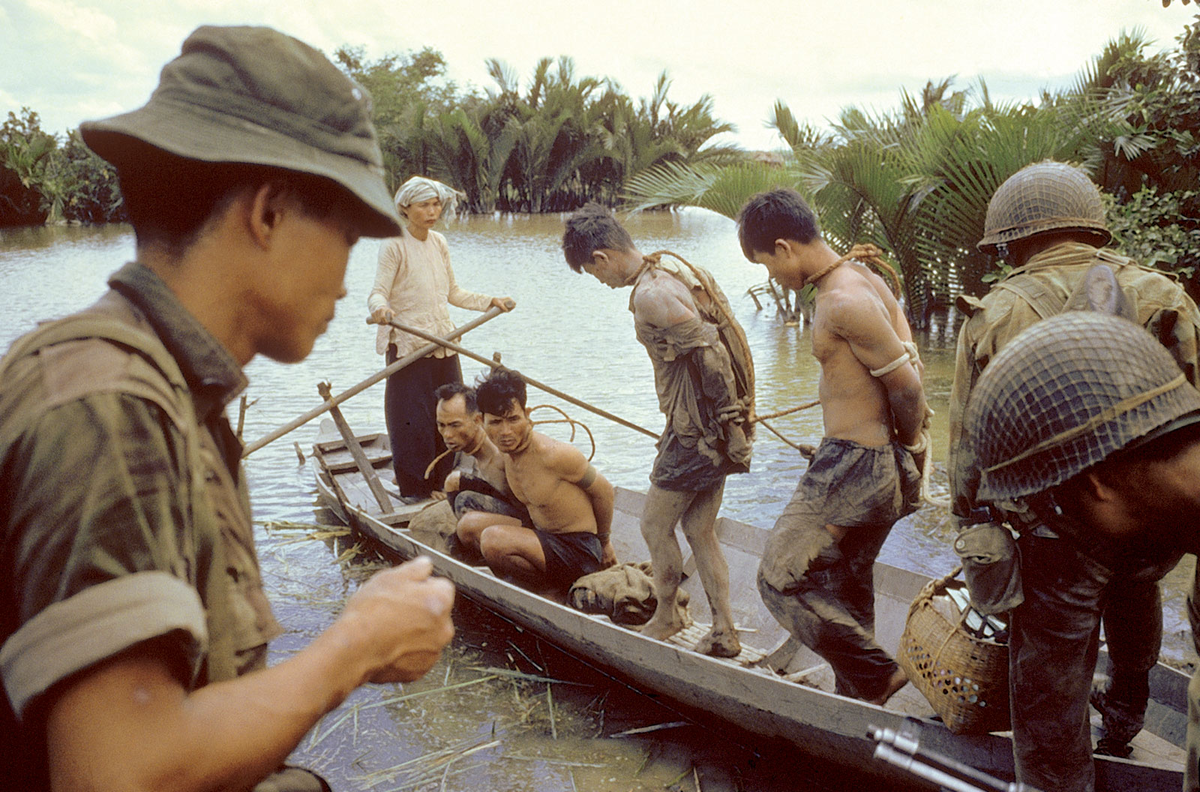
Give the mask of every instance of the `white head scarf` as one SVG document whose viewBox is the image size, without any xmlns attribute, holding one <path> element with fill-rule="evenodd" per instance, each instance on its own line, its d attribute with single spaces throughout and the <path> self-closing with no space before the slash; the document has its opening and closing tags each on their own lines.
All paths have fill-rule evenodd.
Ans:
<svg viewBox="0 0 1200 792">
<path fill-rule="evenodd" d="M 398 209 L 402 209 L 416 203 L 436 198 L 442 202 L 444 216 L 452 214 L 454 206 L 458 196 L 458 192 L 444 183 L 421 176 L 414 176 L 400 186 L 394 197 L 395 203 Z"/>
</svg>

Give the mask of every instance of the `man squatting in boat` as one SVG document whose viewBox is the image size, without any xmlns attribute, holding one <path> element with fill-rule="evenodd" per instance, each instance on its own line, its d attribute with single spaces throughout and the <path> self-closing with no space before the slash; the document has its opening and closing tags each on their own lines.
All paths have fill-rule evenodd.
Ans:
<svg viewBox="0 0 1200 792">
<path fill-rule="evenodd" d="M 753 196 L 742 209 L 738 221 L 740 242 L 747 259 L 766 266 L 769 275 L 785 286 L 798 289 L 813 283 L 817 291 L 811 350 L 821 366 L 819 390 L 825 435 L 768 541 L 758 573 L 758 589 L 768 609 L 790 633 L 828 661 L 836 676 L 836 692 L 882 705 L 907 682 L 905 673 L 874 639 L 873 563 L 894 522 L 918 508 L 921 473 L 928 444 L 928 411 L 921 381 L 922 368 L 902 309 L 885 281 L 855 258 L 838 256 L 821 237 L 815 213 L 794 190 L 775 190 Z"/>
<path fill-rule="evenodd" d="M 1044 319 L 1011 339 L 980 375 L 965 410 L 964 429 L 981 472 L 976 495 L 981 503 L 1016 505 L 1047 529 L 1019 537 L 1023 598 L 1011 615 L 1011 668 L 1021 676 L 1011 682 L 1017 781 L 1046 790 L 1077 792 L 1095 789 L 1087 699 L 1099 644 L 1099 598 L 1119 578 L 1156 582 L 1185 553 L 1200 550 L 1200 397 L 1170 353 L 1144 329 L 1123 318 L 1080 309 Z M 1184 790 L 1200 790 L 1200 671 L 1190 683 Z M 1117 631 L 1156 633 L 1162 618 L 1150 614 L 1145 622 L 1114 624 Z M 1199 628 L 1195 586 L 1188 607 L 1194 642 Z M 1039 646 L 1029 643 L 1046 633 L 1068 637 Z M 1023 712 L 1040 712 L 1042 717 L 1032 725 L 1017 720 Z M 1107 632 L 1114 661 L 1123 644 L 1110 643 L 1117 633 Z M 1037 669 L 1027 667 L 1026 654 L 1039 661 Z M 1047 748 L 1029 743 L 1030 737 L 1046 740 Z"/>
<path fill-rule="evenodd" d="M 446 478 L 443 488 L 456 519 L 460 519 L 468 512 L 481 511 L 512 516 L 527 525 L 532 524 L 528 510 L 512 493 L 505 476 L 504 456 L 488 436 L 483 424 L 483 416 L 478 407 L 476 389 L 461 383 L 449 383 L 437 388 L 436 423 L 447 449 L 457 455 L 455 467 Z"/>
<path fill-rule="evenodd" d="M 341 616 L 309 646 L 267 669 L 267 641 L 281 633 L 262 589 L 239 443 L 230 428 L 224 408 L 247 383 L 242 369 L 259 353 L 284 363 L 303 360 L 335 313 L 351 248 L 359 237 L 397 234 L 400 222 L 388 196 L 368 95 L 317 50 L 270 29 L 201 27 L 190 35 L 144 108 L 80 127 L 85 143 L 115 166 L 136 238 L 136 259 L 109 278 L 110 289 L 92 307 L 17 339 L 0 365 L 0 579 L 0 669 L 6 694 L 0 705 L 0 777 L 11 790 L 224 789 L 328 790 L 321 778 L 281 764 L 307 732 L 363 682 L 411 681 L 425 674 L 451 637 L 452 584 L 432 577 L 427 558 L 376 574 L 349 599 Z"/>
<path fill-rule="evenodd" d="M 498 368 L 478 386 L 476 396 L 488 436 L 503 455 L 506 481 L 516 499 L 528 509 L 529 522 L 507 515 L 481 511 L 468 511 L 457 523 L 456 538 L 468 551 L 477 550 L 494 573 L 515 579 L 532 588 L 563 595 L 577 578 L 616 564 L 610 536 L 614 505 L 614 488 L 573 445 L 555 440 L 533 429 L 524 379 L 516 371 Z"/>
<path fill-rule="evenodd" d="M 642 635 L 664 640 L 685 627 L 674 601 L 682 574 L 682 557 L 674 531 L 679 522 L 691 547 L 714 620 L 711 631 L 696 644 L 697 652 L 723 657 L 736 657 L 741 650 L 730 606 L 728 567 L 715 533 L 715 523 L 722 501 L 726 475 L 748 472 L 752 447 L 753 368 L 748 345 L 724 295 L 708 271 L 664 264 L 659 256 L 645 257 L 635 246 L 630 236 L 606 208 L 590 203 L 567 219 L 562 243 L 565 258 L 574 272 L 586 272 L 613 289 L 633 286 L 629 306 L 634 315 L 635 334 L 652 360 L 660 408 L 666 417 L 666 426 L 658 442 L 640 527 L 650 553 L 657 603 L 654 615 L 642 629 Z"/>
<path fill-rule="evenodd" d="M 1014 611 L 1010 643 L 1010 702 L 1018 776 L 1035 787 L 1076 792 L 1094 788 L 1091 733 L 1087 726 L 1089 697 L 1101 714 L 1105 733 L 1095 750 L 1109 755 L 1128 756 L 1129 742 L 1143 726 L 1148 697 L 1148 676 L 1161 651 L 1162 609 L 1158 580 L 1170 567 L 1155 572 L 1119 570 L 1094 557 L 1091 537 L 1081 539 L 1046 525 L 1039 514 L 977 502 L 980 470 L 962 420 L 977 378 L 1021 331 L 1077 301 L 1094 266 L 1101 263 L 1112 271 L 1114 296 L 1121 296 L 1128 316 L 1158 339 L 1193 386 L 1199 383 L 1200 312 L 1176 280 L 1102 248 L 1111 240 L 1100 191 L 1081 169 L 1048 160 L 1021 169 L 999 187 L 989 203 L 980 250 L 1004 257 L 1014 269 L 983 298 L 961 297 L 959 307 L 969 317 L 960 330 L 949 412 L 950 432 L 949 473 L 953 510 L 960 532 L 995 521 L 1006 522 L 1019 533 L 1026 602 Z M 1110 683 L 1092 692 L 1094 648 L 1102 619 L 1113 665 Z M 981 609 L 1013 604 L 976 602 Z"/>
</svg>

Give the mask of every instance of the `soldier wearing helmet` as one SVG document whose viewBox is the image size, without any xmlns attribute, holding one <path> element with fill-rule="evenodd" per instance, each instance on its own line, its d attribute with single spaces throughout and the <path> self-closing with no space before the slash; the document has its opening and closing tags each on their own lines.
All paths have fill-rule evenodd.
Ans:
<svg viewBox="0 0 1200 792">
<path fill-rule="evenodd" d="M 1013 269 L 982 298 L 962 295 L 957 305 L 967 318 L 960 332 L 949 411 L 950 431 L 949 472 L 953 511 L 960 529 L 995 519 L 1007 522 L 1023 536 L 1057 536 L 1037 514 L 1010 505 L 988 507 L 979 501 L 980 467 L 964 427 L 964 412 L 970 396 L 986 367 L 1013 339 L 1032 324 L 1062 312 L 1083 289 L 1088 274 L 1096 264 L 1105 264 L 1112 272 L 1128 317 L 1144 327 L 1166 350 L 1192 385 L 1200 384 L 1200 311 L 1175 280 L 1103 248 L 1110 240 L 1099 190 L 1081 170 L 1063 163 L 1045 161 L 1022 168 L 999 187 L 990 202 L 980 249 L 1004 257 Z M 1161 639 L 1161 603 L 1156 581 L 1118 579 L 1119 595 L 1105 599 L 1104 621 L 1110 644 L 1128 640 L 1125 651 L 1116 651 L 1112 684 L 1092 698 L 1104 718 L 1105 736 L 1096 750 L 1120 755 L 1128 751 L 1128 742 L 1142 726 L 1146 703 L 1146 674 L 1158 655 Z M 1080 761 L 1075 761 L 1076 780 L 1059 782 L 1034 775 L 1025 780 L 1043 788 L 1091 790 Z M 1149 619 L 1152 629 L 1121 630 L 1121 625 Z M 1054 755 L 1066 761 L 1071 754 L 1066 748 Z M 1090 752 L 1090 739 L 1083 735 L 1082 751 Z M 1060 735 L 1065 734 L 1056 715 L 1051 717 Z M 1015 718 L 1023 702 L 1013 701 Z M 1017 739 L 1019 766 L 1022 741 Z"/>
<path fill-rule="evenodd" d="M 1161 631 L 1161 609 L 1138 620 L 1111 621 L 1105 603 L 1118 602 L 1129 584 L 1155 586 L 1185 552 L 1195 552 L 1200 542 L 1200 395 L 1160 343 L 1130 321 L 1090 311 L 1069 311 L 1015 337 L 982 373 L 965 413 L 965 429 L 981 471 L 979 500 L 1018 507 L 1039 520 L 1039 529 L 1019 538 L 1024 598 L 1010 616 L 1010 694 L 1018 781 L 1047 790 L 1090 790 L 1094 788 L 1088 704 L 1103 612 L 1110 653 L 1114 661 L 1132 633 Z M 1196 752 L 1190 752 L 1185 789 L 1197 789 Z M 1188 694 L 1195 703 L 1200 679 L 1196 677 Z M 1189 747 L 1198 741 L 1189 724 Z M 1147 670 L 1157 658 L 1142 657 Z"/>
</svg>

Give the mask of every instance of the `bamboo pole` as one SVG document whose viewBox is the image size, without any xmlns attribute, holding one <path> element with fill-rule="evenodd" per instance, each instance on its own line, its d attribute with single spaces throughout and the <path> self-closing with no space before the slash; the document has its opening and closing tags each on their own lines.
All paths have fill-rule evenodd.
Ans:
<svg viewBox="0 0 1200 792">
<path fill-rule="evenodd" d="M 393 363 L 359 383 L 266 435 L 245 447 L 242 454 L 243 458 L 316 418 L 333 407 L 338 405 L 403 368 L 437 350 L 441 343 L 429 343 Z M 504 312 L 500 308 L 493 307 L 479 317 L 455 329 L 448 338 L 456 338 L 478 327 Z"/>
<path fill-rule="evenodd" d="M 658 434 L 583 401 L 525 375 L 521 374 L 522 379 L 529 385 L 533 386 L 575 405 L 653 438 L 658 439 Z M 457 344 L 396 321 L 391 321 L 390 326 L 439 345 L 494 368 L 499 368 L 502 364 L 489 358 L 477 354 Z"/>
</svg>

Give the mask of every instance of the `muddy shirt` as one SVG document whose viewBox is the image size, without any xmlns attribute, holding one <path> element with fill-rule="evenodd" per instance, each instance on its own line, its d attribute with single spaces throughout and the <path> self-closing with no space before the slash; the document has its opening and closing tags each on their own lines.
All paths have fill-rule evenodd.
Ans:
<svg viewBox="0 0 1200 792">
<path fill-rule="evenodd" d="M 246 385 L 234 359 L 179 303 L 163 282 L 147 268 L 131 263 L 113 276 L 110 291 L 88 310 L 43 327 L 13 345 L 0 368 L 0 605 L 0 674 L 7 694 L 0 711 L 0 778 L 12 779 L 13 788 L 47 788 L 42 694 L 60 680 L 148 640 L 189 690 L 265 666 L 267 641 L 281 632 L 262 591 L 238 443 L 225 416 L 225 405 Z"/>
<path fill-rule="evenodd" d="M 727 299 L 709 273 L 698 269 L 695 273 L 667 264 L 651 264 L 671 274 L 691 289 L 698 317 L 666 328 L 635 319 L 635 333 L 652 360 L 660 409 L 666 417 L 666 427 L 657 444 L 658 454 L 651 472 L 651 482 L 665 489 L 702 491 L 717 485 L 726 474 L 749 471 L 749 461 L 737 463 L 727 457 L 726 425 L 717 420 L 721 412 L 733 409 L 747 419 L 753 410 L 754 388 L 753 366 L 742 329 L 733 318 Z M 748 421 L 742 424 L 748 434 L 753 431 Z M 634 311 L 632 293 L 629 308 Z"/>
<path fill-rule="evenodd" d="M 1105 263 L 1113 269 L 1120 287 L 1136 301 L 1139 322 L 1171 353 L 1192 384 L 1200 386 L 1200 311 L 1177 282 L 1160 272 L 1142 267 L 1129 258 L 1081 243 L 1069 242 L 1042 251 L 995 286 L 981 299 L 963 296 L 958 307 L 970 316 L 960 331 L 949 411 L 950 437 L 949 471 L 954 515 L 966 520 L 977 505 L 976 498 L 980 475 L 962 423 L 968 398 L 985 366 L 1011 339 L 1049 313 L 1058 311 L 1095 263 Z M 1036 306 L 1026 295 L 1035 296 Z"/>
</svg>

